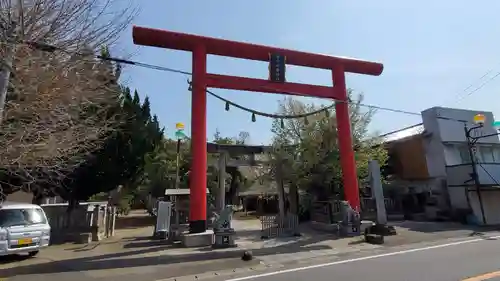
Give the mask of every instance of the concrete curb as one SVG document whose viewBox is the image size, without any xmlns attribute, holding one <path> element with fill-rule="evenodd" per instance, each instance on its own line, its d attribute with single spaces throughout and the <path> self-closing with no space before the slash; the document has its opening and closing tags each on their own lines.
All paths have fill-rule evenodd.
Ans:
<svg viewBox="0 0 500 281">
<path fill-rule="evenodd" d="M 250 274 L 254 274 L 257 272 L 263 272 L 267 270 L 277 270 L 283 266 L 275 266 L 267 265 L 262 262 L 260 264 L 249 267 L 238 268 L 234 269 L 216 271 L 212 271 L 200 274 L 189 275 L 155 280 L 158 281 L 185 281 L 202 280 L 224 278 L 230 278 L 234 276 L 245 275 Z"/>
</svg>

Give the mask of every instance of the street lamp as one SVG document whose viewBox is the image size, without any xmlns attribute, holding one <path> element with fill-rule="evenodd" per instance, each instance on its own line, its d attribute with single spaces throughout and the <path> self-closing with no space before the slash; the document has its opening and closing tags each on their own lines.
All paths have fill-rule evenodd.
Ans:
<svg viewBox="0 0 500 281">
<path fill-rule="evenodd" d="M 476 114 L 473 118 L 473 122 L 478 125 L 483 126 L 486 119 L 486 117 L 482 114 Z"/>
<path fill-rule="evenodd" d="M 180 184 L 180 156 L 181 140 L 187 137 L 184 133 L 184 124 L 179 122 L 180 123 L 176 123 L 176 128 L 175 137 L 177 138 L 176 155 L 176 165 L 175 184 L 174 188 L 179 190 Z M 177 198 L 175 195 L 171 199 L 172 203 L 173 201 L 173 206 L 175 214 L 175 220 L 172 225 L 175 230 L 179 229 L 180 219 L 179 203 L 178 205 Z"/>
<path fill-rule="evenodd" d="M 466 138 L 469 155 L 472 167 L 472 172 L 471 176 L 475 186 L 479 202 L 482 219 L 483 224 L 486 224 L 486 220 L 482 198 L 479 179 L 477 171 L 475 155 L 475 145 L 479 139 L 488 137 L 492 136 L 496 136 L 500 134 L 499 132 L 493 134 L 472 136 L 471 133 L 473 131 L 479 129 L 483 127 L 486 121 L 486 117 L 482 114 L 476 114 L 473 119 L 475 126 L 468 128 L 464 122 L 464 130 Z M 495 127 L 500 126 L 500 121 L 495 121 L 491 124 Z"/>
<path fill-rule="evenodd" d="M 180 177 L 179 173 L 180 167 L 180 154 L 181 140 L 186 137 L 184 133 L 184 124 L 182 123 L 176 123 L 176 128 L 175 137 L 177 138 L 176 155 L 176 170 L 175 185 L 175 189 L 178 189 L 180 184 Z"/>
</svg>

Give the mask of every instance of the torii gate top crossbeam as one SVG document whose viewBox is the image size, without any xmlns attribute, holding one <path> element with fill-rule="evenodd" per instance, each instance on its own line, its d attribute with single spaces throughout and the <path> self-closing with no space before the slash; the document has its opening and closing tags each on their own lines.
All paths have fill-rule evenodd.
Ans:
<svg viewBox="0 0 500 281">
<path fill-rule="evenodd" d="M 345 72 L 377 76 L 381 74 L 383 70 L 383 64 L 379 63 L 360 60 L 351 58 L 337 57 L 284 49 L 247 43 L 226 40 L 157 29 L 133 26 L 133 38 L 134 44 L 148 46 L 164 48 L 187 51 L 192 51 L 199 46 L 203 46 L 208 54 L 244 59 L 263 61 L 269 61 L 269 53 L 278 53 L 287 57 L 287 64 L 299 66 L 303 66 L 330 70 L 341 65 Z"/>
</svg>

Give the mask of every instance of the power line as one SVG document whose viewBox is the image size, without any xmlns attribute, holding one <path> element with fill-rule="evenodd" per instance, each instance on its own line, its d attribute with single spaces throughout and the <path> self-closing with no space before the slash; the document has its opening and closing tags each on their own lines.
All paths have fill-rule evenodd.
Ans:
<svg viewBox="0 0 500 281">
<path fill-rule="evenodd" d="M 31 47 L 32 48 L 46 52 L 52 53 L 59 51 L 72 55 L 79 55 L 83 57 L 88 56 L 103 60 L 117 63 L 131 65 L 156 70 L 192 76 L 191 72 L 181 70 L 132 60 L 93 54 L 84 54 L 82 53 L 69 51 L 63 48 L 48 44 L 36 42 L 27 41 L 17 44 L 23 44 Z M 226 102 L 226 109 L 228 104 L 250 113 L 253 115 L 257 115 L 270 118 L 283 119 L 301 118 L 327 111 L 334 106 L 334 104 L 309 113 L 296 115 L 280 115 L 262 112 L 243 106 L 214 93 L 213 91 L 207 90 L 207 93 L 216 98 L 225 102 Z M 336 103 L 346 103 L 353 104 L 372 109 L 421 117 L 421 113 L 392 108 L 385 107 L 374 105 L 361 103 L 356 101 L 351 101 L 335 100 Z M 437 116 L 437 118 L 440 119 L 465 123 L 470 121 Z M 287 92 L 283 92 L 283 94 L 302 95 L 301 93 Z M 266 90 L 275 90 L 277 89 L 266 88 Z M 500 72 L 499 74 L 496 76 L 500 76 Z M 476 92 L 479 89 L 475 89 Z"/>
<path fill-rule="evenodd" d="M 479 82 L 493 71 L 494 70 L 489 70 L 479 78 L 478 77 L 477 81 L 473 82 L 466 87 L 461 91 L 459 92 L 450 99 L 447 99 L 447 101 L 450 100 L 450 101 L 452 100 L 464 98 L 460 96 L 463 94 L 468 92 L 467 91 L 473 87 L 476 83 L 477 82 Z M 446 101 L 445 103 L 447 103 Z"/>
<path fill-rule="evenodd" d="M 192 72 L 190 72 L 172 68 L 145 63 L 127 59 L 123 59 L 114 57 L 110 57 L 98 55 L 93 54 L 92 57 L 104 60 L 109 61 L 142 67 L 145 68 L 169 72 L 192 76 Z M 70 54 L 75 54 L 83 56 L 89 56 L 88 54 L 84 54 L 76 52 L 72 52 L 56 46 L 42 43 L 34 42 L 24 42 L 23 44 L 39 50 L 52 53 L 56 51 L 64 52 Z M 421 116 L 421 114 L 416 112 L 412 112 L 403 110 L 372 105 L 366 104 L 358 104 L 361 106 L 379 110 L 388 111 L 396 113 L 400 113 L 417 116 Z M 283 94 L 287 94 L 302 95 L 301 93 L 284 92 Z M 336 102 L 346 102 L 344 101 L 336 100 Z M 221 98 L 225 101 L 230 101 L 223 98 L 219 96 Z M 273 115 L 269 114 L 263 113 L 265 115 Z M 213 91 L 209 93 L 214 94 Z"/>
<path fill-rule="evenodd" d="M 187 71 L 161 66 L 131 60 L 93 54 L 92 57 L 104 60 L 119 63 L 137 66 L 145 68 L 169 72 L 191 76 L 193 74 Z M 245 107 L 222 97 L 216 94 L 212 91 L 206 91 L 211 95 L 242 110 L 265 117 L 283 119 L 300 118 L 316 114 L 334 106 L 334 105 L 325 107 L 312 113 L 296 115 L 297 116 L 285 115 L 279 115 L 262 112 Z M 36 42 L 24 42 L 23 44 L 39 50 L 52 53 L 56 51 L 59 51 L 70 54 L 75 54 L 83 56 L 88 56 L 90 55 L 76 52 L 72 52 L 56 46 L 48 44 Z M 372 105 L 359 103 L 351 101 L 347 103 L 360 105 L 360 106 L 379 110 L 416 116 L 421 116 L 420 113 Z M 302 94 L 300 93 L 284 92 L 283 94 Z M 347 101 L 335 100 L 335 102 L 345 102 Z"/>
<path fill-rule="evenodd" d="M 478 163 L 478 164 L 484 171 L 492 180 L 497 186 L 500 186 L 500 184 L 489 172 L 481 163 Z"/>
<path fill-rule="evenodd" d="M 490 69 L 480 77 L 477 80 L 477 81 L 470 84 L 465 88 L 454 96 L 453 99 L 458 99 L 454 102 L 458 102 L 470 96 L 478 91 L 486 85 L 494 80 L 499 76 L 500 76 L 500 72 L 498 72 L 492 77 L 491 77 L 479 86 L 472 90 L 468 92 L 469 89 L 473 88 L 474 85 L 482 80 L 486 77 L 493 72 L 493 69 Z M 466 93 L 466 95 L 461 96 L 463 95 L 461 94 Z"/>
<path fill-rule="evenodd" d="M 489 83 L 494 80 L 499 76 L 500 76 L 500 72 L 497 72 L 494 76 L 487 80 L 483 83 L 477 87 L 473 90 L 471 91 L 465 96 L 459 99 L 459 101 L 463 100 L 465 98 L 470 96 L 475 93 Z"/>
<path fill-rule="evenodd" d="M 91 56 L 98 59 L 131 65 L 146 68 L 157 70 L 170 72 L 187 75 L 192 75 L 191 72 L 155 65 L 141 62 L 113 57 L 92 54 Z M 69 54 L 74 54 L 82 56 L 88 56 L 90 55 L 76 52 L 72 52 L 62 48 L 52 45 L 42 43 L 32 42 L 25 42 L 24 44 L 33 48 L 43 51 L 52 53 L 56 51 L 60 51 Z"/>
</svg>

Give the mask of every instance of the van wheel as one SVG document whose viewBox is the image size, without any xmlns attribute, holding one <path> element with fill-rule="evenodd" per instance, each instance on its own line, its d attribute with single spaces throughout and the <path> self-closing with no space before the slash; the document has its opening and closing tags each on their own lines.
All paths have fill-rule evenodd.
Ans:
<svg viewBox="0 0 500 281">
<path fill-rule="evenodd" d="M 33 251 L 28 253 L 29 257 L 34 257 L 35 256 L 40 252 L 38 251 Z"/>
</svg>

